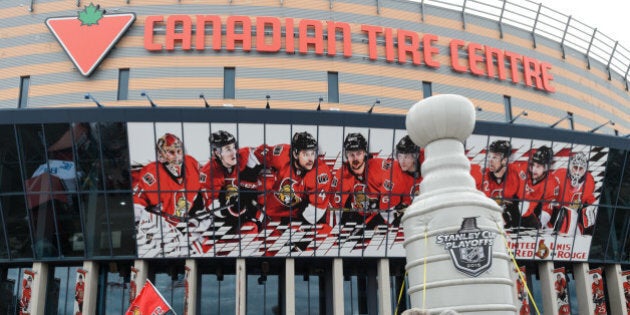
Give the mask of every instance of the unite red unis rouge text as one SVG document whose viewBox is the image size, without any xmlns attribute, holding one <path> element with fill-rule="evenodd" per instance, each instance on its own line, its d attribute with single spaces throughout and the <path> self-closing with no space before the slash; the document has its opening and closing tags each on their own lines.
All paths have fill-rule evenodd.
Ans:
<svg viewBox="0 0 630 315">
<path fill-rule="evenodd" d="M 234 51 L 238 45 L 245 52 L 250 52 L 254 41 L 254 50 L 261 53 L 279 53 L 283 48 L 286 54 L 306 54 L 312 51 L 317 55 L 337 56 L 337 42 L 340 41 L 344 57 L 352 57 L 352 28 L 350 24 L 343 22 L 302 19 L 267 17 L 229 16 L 223 19 L 217 15 L 197 15 L 193 18 L 188 15 L 171 15 L 166 17 L 162 16 L 147 16 L 145 20 L 144 47 L 150 51 L 174 51 L 176 44 L 183 50 L 193 50 L 193 39 L 195 51 L 204 51 L 207 45 L 216 51 Z M 457 38 L 449 41 L 450 66 L 455 72 L 462 73 L 469 72 L 475 76 L 494 78 L 504 81 L 509 76 L 513 84 L 521 83 L 539 90 L 552 93 L 556 90 L 551 84 L 553 77 L 550 64 L 524 55 L 472 42 L 468 43 Z M 412 65 L 438 68 L 442 65 L 436 58 L 440 51 L 435 45 L 439 38 L 433 34 L 421 35 L 414 31 L 362 24 L 360 28 L 363 38 L 360 42 L 367 44 L 369 60 L 377 60 L 382 53 L 387 62 L 407 63 L 409 58 Z M 220 30 L 225 25 L 225 48 L 222 44 L 223 40 Z M 211 41 L 206 39 L 206 31 L 211 31 Z M 298 30 L 297 34 L 293 31 L 283 31 L 283 25 L 285 30 Z M 156 30 L 165 36 L 156 36 Z M 384 45 L 383 49 L 376 49 L 380 45 Z M 460 52 L 465 56 L 461 59 Z"/>
</svg>

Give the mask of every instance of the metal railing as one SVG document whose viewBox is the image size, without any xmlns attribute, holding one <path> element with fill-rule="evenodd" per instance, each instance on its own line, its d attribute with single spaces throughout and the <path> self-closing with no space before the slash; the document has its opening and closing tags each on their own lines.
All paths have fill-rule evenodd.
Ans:
<svg viewBox="0 0 630 315">
<path fill-rule="evenodd" d="M 630 50 L 620 45 L 619 42 L 572 17 L 538 3 L 527 0 L 409 0 L 415 2 L 419 2 L 421 6 L 429 5 L 454 10 L 462 14 L 462 26 L 466 29 L 466 15 L 472 15 L 490 19 L 498 22 L 501 37 L 503 37 L 503 25 L 509 25 L 530 32 L 534 48 L 537 44 L 536 40 L 537 36 L 543 37 L 561 44 L 562 58 L 566 58 L 566 49 L 569 48 L 584 54 L 586 65 L 589 70 L 593 59 L 603 64 L 608 73 L 608 79 L 613 80 L 612 72 L 618 74 L 623 81 L 627 90 L 629 90 L 628 76 L 630 71 Z"/>
</svg>

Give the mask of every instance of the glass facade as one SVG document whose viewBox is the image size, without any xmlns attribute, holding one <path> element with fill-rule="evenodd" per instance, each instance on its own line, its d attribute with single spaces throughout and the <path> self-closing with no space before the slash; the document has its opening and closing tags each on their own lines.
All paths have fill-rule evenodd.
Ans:
<svg viewBox="0 0 630 315">
<path fill-rule="evenodd" d="M 148 234 L 139 235 L 135 195 L 139 170 L 160 158 L 155 143 L 167 142 L 166 133 L 171 132 L 181 138 L 183 154 L 198 156 L 200 169 L 218 153 L 208 140 L 220 131 L 228 131 L 238 139 L 238 150 L 266 144 L 272 155 L 280 143 L 288 143 L 295 134 L 306 130 L 318 141 L 325 161 L 336 170 L 349 158 L 340 154 L 347 134 L 364 133 L 371 151 L 377 148 L 391 155 L 403 134 L 401 120 L 381 116 L 368 121 L 348 114 L 337 124 L 309 125 L 310 114 L 279 111 L 272 120 L 252 123 L 246 115 L 240 117 L 244 122 L 232 121 L 237 109 L 212 116 L 217 122 L 198 121 L 204 118 L 154 116 L 149 121 L 119 122 L 110 118 L 85 116 L 77 122 L 59 119 L 44 123 L 0 123 L 0 258 L 3 290 L 14 293 L 5 295 L 0 308 L 13 312 L 18 306 L 25 264 L 35 261 L 52 262 L 47 294 L 47 309 L 64 315 L 75 307 L 74 288 L 82 260 L 97 260 L 99 266 L 98 307 L 99 313 L 120 312 L 129 306 L 129 259 L 167 257 L 179 237 L 183 244 L 176 259 L 151 262 L 150 279 L 178 313 L 183 313 L 186 303 L 194 303 L 207 314 L 234 313 L 236 284 L 235 257 L 254 258 L 247 261 L 247 314 L 281 314 L 285 305 L 284 260 L 264 260 L 263 255 L 295 257 L 295 310 L 304 314 L 331 313 L 332 257 L 344 257 L 343 284 L 344 313 L 349 314 L 366 314 L 379 307 L 376 259 L 390 257 L 390 287 L 385 294 L 390 295 L 392 312 L 400 313 L 409 307 L 408 295 L 400 293 L 406 286 L 403 256 L 394 250 L 399 235 L 362 230 L 359 234 L 349 229 L 347 235 L 288 228 L 297 222 L 268 219 L 255 220 L 260 213 L 253 212 L 252 217 L 236 216 L 233 222 L 223 221 L 219 215 L 207 226 L 188 224 L 171 228 L 168 219 Z M 499 125 L 480 123 L 480 130 L 465 143 L 471 162 L 483 169 L 490 167 L 492 157 L 483 151 L 497 140 L 510 141 L 516 154 L 546 146 L 554 148 L 555 170 L 570 167 L 574 152 L 586 152 L 589 156 L 586 169 L 594 176 L 597 210 L 595 223 L 582 231 L 592 237 L 586 259 L 554 257 L 556 264 L 567 267 L 569 299 L 572 314 L 578 312 L 571 263 L 578 261 L 625 264 L 629 256 L 630 202 L 627 197 L 630 184 L 628 149 L 605 137 L 560 131 L 556 133 L 535 130 L 526 137 L 513 137 Z M 187 271 L 181 258 L 193 258 L 197 247 L 210 254 L 199 255 L 198 294 L 189 301 L 184 299 Z M 192 183 L 186 183 L 181 190 L 162 185 L 145 193 L 191 194 L 195 198 L 199 192 Z M 528 281 L 537 304 L 541 306 L 541 294 L 536 265 L 527 266 Z M 241 189 L 240 202 L 259 202 L 265 205 L 271 201 L 258 198 L 258 193 Z M 158 250 L 149 255 L 149 249 L 136 242 L 140 236 L 159 242 Z M 233 192 L 229 187 L 213 186 L 204 192 L 224 198 Z M 170 169 L 156 172 L 157 184 L 171 178 Z M 558 204 L 570 209 L 572 203 L 564 199 L 562 185 Z M 377 241 L 385 245 L 376 256 L 369 246 Z M 241 181 L 246 181 L 250 170 L 242 169 L 236 173 Z M 274 183 L 262 181 L 263 193 Z M 208 178 L 215 178 L 216 170 L 209 170 Z M 229 209 L 218 203 L 218 212 Z M 523 163 L 532 157 L 522 153 Z M 332 198 L 337 191 L 324 191 Z M 516 242 L 526 240 L 519 233 Z M 339 198 L 352 195 L 342 191 Z M 277 228 L 288 223 L 286 230 Z"/>
</svg>

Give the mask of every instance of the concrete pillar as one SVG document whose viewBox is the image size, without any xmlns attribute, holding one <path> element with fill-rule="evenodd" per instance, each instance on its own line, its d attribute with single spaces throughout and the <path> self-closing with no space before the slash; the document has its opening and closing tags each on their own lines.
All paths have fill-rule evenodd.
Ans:
<svg viewBox="0 0 630 315">
<path fill-rule="evenodd" d="M 135 280 L 137 290 L 135 295 L 139 294 L 146 281 L 148 277 L 149 268 L 149 264 L 148 261 L 142 260 L 135 260 L 134 263 L 134 268 L 136 269 Z"/>
<path fill-rule="evenodd" d="M 623 280 L 621 267 L 618 263 L 613 265 L 607 265 L 604 269 L 605 278 L 609 304 L 609 314 L 627 314 L 625 302 L 626 301 L 624 292 L 623 287 Z"/>
<path fill-rule="evenodd" d="M 344 288 L 343 283 L 344 279 L 343 268 L 343 260 L 340 258 L 335 258 L 333 261 L 333 276 L 332 274 L 333 288 L 333 315 L 344 315 Z"/>
<path fill-rule="evenodd" d="M 409 291 L 412 308 L 424 308 L 432 313 L 450 310 L 471 315 L 516 314 L 516 308 L 513 302 L 514 283 L 510 275 L 511 263 L 500 232 L 503 224 L 502 210 L 495 202 L 476 189 L 476 184 L 470 173 L 470 162 L 464 153 L 464 143 L 473 131 L 475 122 L 475 109 L 473 104 L 461 95 L 443 94 L 427 98 L 415 104 L 409 111 L 406 118 L 407 132 L 415 144 L 425 148 L 425 160 L 422 166 L 423 181 L 420 188 L 421 193 L 407 209 L 402 219 L 405 235 L 404 247 L 406 251 Z"/>
<path fill-rule="evenodd" d="M 48 264 L 40 262 L 33 262 L 32 270 L 35 274 L 32 284 L 31 299 L 31 314 L 36 315 L 45 313 L 45 307 L 47 291 L 48 280 L 49 272 L 49 268 Z"/>
<path fill-rule="evenodd" d="M 235 314 L 237 315 L 246 314 L 246 306 L 247 284 L 247 275 L 245 259 L 240 258 L 236 260 L 236 276 L 235 307 Z"/>
<path fill-rule="evenodd" d="M 592 297 L 592 291 L 590 279 L 589 274 L 589 267 L 588 263 L 577 263 L 573 265 L 573 273 L 576 284 L 576 297 L 577 295 L 579 314 L 591 314 L 594 309 L 594 305 Z"/>
<path fill-rule="evenodd" d="M 285 294 L 285 307 L 284 305 L 286 315 L 295 315 L 295 262 L 293 258 L 287 258 L 285 261 L 285 286 L 284 290 Z"/>
<path fill-rule="evenodd" d="M 554 265 L 552 261 L 542 261 L 538 263 L 538 272 L 540 279 L 541 291 L 543 299 L 543 314 L 558 314 L 559 309 L 558 304 L 556 300 L 555 285 L 554 270 Z"/>
<path fill-rule="evenodd" d="M 379 259 L 377 267 L 378 298 L 378 306 L 379 310 L 378 314 L 383 315 L 391 315 L 392 313 L 391 290 L 389 266 L 389 259 Z"/>
<path fill-rule="evenodd" d="M 84 295 L 83 310 L 83 314 L 96 314 L 98 296 L 99 264 L 94 261 L 84 261 L 83 268 L 86 272 L 84 278 Z M 69 279 L 72 280 L 76 279 L 76 275 L 72 275 Z M 74 290 L 70 292 L 74 295 Z"/>
<path fill-rule="evenodd" d="M 197 299 L 198 295 L 199 279 L 197 261 L 193 259 L 186 259 L 185 266 L 185 307 L 187 311 L 187 315 L 197 315 Z"/>
</svg>

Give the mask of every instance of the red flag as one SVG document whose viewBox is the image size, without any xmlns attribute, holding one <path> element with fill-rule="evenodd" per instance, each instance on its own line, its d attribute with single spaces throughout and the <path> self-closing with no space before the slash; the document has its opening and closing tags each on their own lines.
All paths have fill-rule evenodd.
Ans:
<svg viewBox="0 0 630 315">
<path fill-rule="evenodd" d="M 147 279 L 143 287 L 140 292 L 127 310 L 126 315 L 142 315 L 165 314 L 170 311 L 170 312 L 174 313 L 171 307 L 168 303 L 148 279 Z"/>
</svg>

